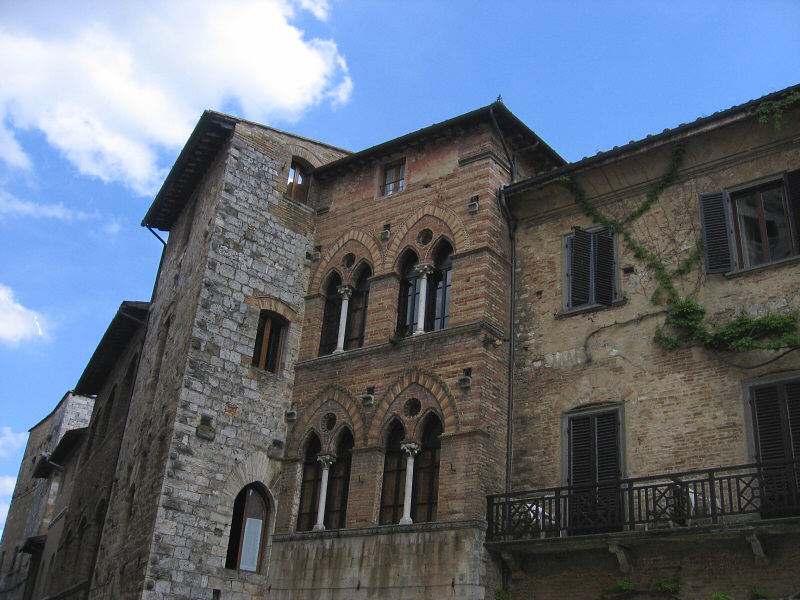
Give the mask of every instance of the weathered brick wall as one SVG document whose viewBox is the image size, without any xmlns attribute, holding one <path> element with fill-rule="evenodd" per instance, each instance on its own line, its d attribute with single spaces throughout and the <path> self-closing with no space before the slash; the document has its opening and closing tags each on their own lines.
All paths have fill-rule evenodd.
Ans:
<svg viewBox="0 0 800 600">
<path fill-rule="evenodd" d="M 752 461 L 742 383 L 768 373 L 789 372 L 800 367 L 800 358 L 793 354 L 757 369 L 739 369 L 717 360 L 701 348 L 664 350 L 652 343 L 653 332 L 663 321 L 663 305 L 649 300 L 657 285 L 643 264 L 620 242 L 618 267 L 631 271 L 620 276 L 625 305 L 562 318 L 562 236 L 576 226 L 587 228 L 594 225 L 557 181 L 532 192 L 514 208 L 523 219 L 518 230 L 514 468 L 514 485 L 517 489 L 562 484 L 563 412 L 595 403 L 620 402 L 624 404 L 624 458 L 628 476 L 737 464 Z M 657 205 L 630 225 L 640 242 L 660 252 L 671 269 L 681 262 L 670 249 L 685 257 L 701 236 L 698 194 L 800 167 L 797 125 L 778 133 L 754 122 L 730 126 L 708 136 L 689 139 L 679 182 L 664 192 Z M 704 264 L 696 264 L 691 273 L 675 281 L 681 297 L 691 296 L 707 308 L 709 321 L 716 324 L 744 310 L 754 315 L 800 307 L 800 264 L 791 262 L 730 276 L 705 274 Z M 609 215 L 621 218 L 643 202 L 647 192 L 664 172 L 670 155 L 670 148 L 658 148 L 575 174 L 590 199 Z M 745 357 L 732 359 L 753 365 L 766 356 Z M 592 333 L 588 348 L 592 361 L 587 364 L 583 342 Z M 615 326 L 643 315 L 643 320 Z"/>
<path fill-rule="evenodd" d="M 766 565 L 757 565 L 744 531 L 717 539 L 712 537 L 682 540 L 666 535 L 656 543 L 637 545 L 632 553 L 632 573 L 621 573 L 616 557 L 607 548 L 579 549 L 566 553 L 539 553 L 525 557 L 520 562 L 521 570 L 511 580 L 510 590 L 513 597 L 535 600 L 595 600 L 609 587 L 614 587 L 622 580 L 630 583 L 640 590 L 649 590 L 656 580 L 680 581 L 678 596 L 687 600 L 704 600 L 719 592 L 726 592 L 738 599 L 754 598 L 757 591 L 769 598 L 784 598 L 800 589 L 800 575 L 797 568 L 800 558 L 797 534 L 776 533 L 762 538 L 768 561 Z M 632 593 L 624 597 L 637 598 L 664 598 L 664 594 Z"/>
</svg>

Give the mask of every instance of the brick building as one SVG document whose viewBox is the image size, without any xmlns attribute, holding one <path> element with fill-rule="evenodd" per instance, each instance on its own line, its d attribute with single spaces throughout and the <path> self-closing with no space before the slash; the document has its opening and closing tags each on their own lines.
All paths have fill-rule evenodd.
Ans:
<svg viewBox="0 0 800 600">
<path fill-rule="evenodd" d="M 499 588 L 530 598 L 595 598 L 620 579 L 643 590 L 680 581 L 685 598 L 703 598 L 724 589 L 744 599 L 756 587 L 784 596 L 800 588 L 797 574 L 800 360 L 796 353 L 712 351 L 683 341 L 669 351 L 653 342 L 654 331 L 676 335 L 665 323 L 666 297 L 691 298 L 706 308 L 708 321 L 721 327 L 730 317 L 798 311 L 800 271 L 800 121 L 797 108 L 784 113 L 781 129 L 760 122 L 753 111 L 798 90 L 794 88 L 568 165 L 500 102 L 356 153 L 213 112 L 205 112 L 142 223 L 169 233 L 150 305 L 128 303 L 128 327 L 100 345 L 76 390 L 99 398 L 80 451 L 85 476 L 72 485 L 62 527 L 41 541 L 40 567 L 27 598 L 277 598 L 491 598 Z M 0 598 L 24 597 L 5 587 Z M 69 549 L 81 533 L 80 552 Z"/>
</svg>

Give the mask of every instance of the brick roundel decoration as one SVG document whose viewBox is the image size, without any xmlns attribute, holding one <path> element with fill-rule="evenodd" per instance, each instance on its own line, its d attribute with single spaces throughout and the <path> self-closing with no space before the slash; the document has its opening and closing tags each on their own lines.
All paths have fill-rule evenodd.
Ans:
<svg viewBox="0 0 800 600">
<path fill-rule="evenodd" d="M 309 421 L 317 415 L 319 408 L 329 400 L 333 400 L 342 406 L 348 416 L 353 429 L 354 440 L 360 439 L 364 436 L 362 419 L 355 400 L 346 388 L 336 385 L 329 385 L 322 390 L 308 406 L 303 409 L 302 416 L 297 420 L 287 448 L 287 456 L 296 455 L 299 448 L 299 441 L 303 439 L 309 428 Z"/>
<path fill-rule="evenodd" d="M 392 241 L 384 257 L 384 265 L 383 272 L 390 271 L 404 245 L 405 236 L 423 217 L 430 215 L 444 222 L 452 233 L 454 245 L 454 253 L 466 252 L 470 247 L 470 241 L 466 230 L 460 217 L 452 210 L 443 206 L 429 203 L 422 206 L 407 217 L 392 235 Z"/>
<path fill-rule="evenodd" d="M 357 242 L 364 249 L 369 263 L 378 266 L 384 262 L 384 258 L 381 246 L 375 236 L 365 229 L 360 227 L 351 227 L 342 234 L 335 242 L 325 249 L 324 253 L 311 279 L 309 290 L 319 291 L 323 276 L 327 274 L 331 262 L 343 247 L 353 242 Z"/>
<path fill-rule="evenodd" d="M 416 383 L 426 389 L 438 402 L 442 412 L 444 433 L 452 433 L 460 429 L 459 418 L 450 392 L 446 384 L 434 374 L 416 367 L 404 372 L 394 384 L 389 387 L 378 406 L 366 441 L 368 446 L 378 444 L 382 427 L 385 423 L 387 410 L 397 396 L 403 392 L 409 385 Z"/>
</svg>

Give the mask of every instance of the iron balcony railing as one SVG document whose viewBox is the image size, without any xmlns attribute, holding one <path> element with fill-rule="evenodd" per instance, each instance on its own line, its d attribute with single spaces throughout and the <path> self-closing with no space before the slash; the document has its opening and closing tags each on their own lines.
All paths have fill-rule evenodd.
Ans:
<svg viewBox="0 0 800 600">
<path fill-rule="evenodd" d="M 486 541 L 507 541 L 662 528 L 691 527 L 759 519 L 767 519 L 800 516 L 800 460 L 764 462 L 735 466 L 624 479 L 586 485 L 564 486 L 493 495 L 487 497 L 488 532 Z"/>
</svg>

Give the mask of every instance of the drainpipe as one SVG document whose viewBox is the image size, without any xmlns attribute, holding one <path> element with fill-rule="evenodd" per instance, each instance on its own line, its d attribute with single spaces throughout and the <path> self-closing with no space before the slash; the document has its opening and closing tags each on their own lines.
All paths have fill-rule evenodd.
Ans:
<svg viewBox="0 0 800 600">
<path fill-rule="evenodd" d="M 145 225 L 148 230 L 162 243 L 162 251 L 153 288 L 151 295 L 151 305 L 155 299 L 156 292 L 163 264 L 165 253 L 167 243 L 154 231 L 150 225 Z"/>
<path fill-rule="evenodd" d="M 511 492 L 511 471 L 513 448 L 513 422 L 514 390 L 515 331 L 516 293 L 516 222 L 507 205 L 504 190 L 507 185 L 503 184 L 499 191 L 500 206 L 507 221 L 511 248 L 510 304 L 509 309 L 510 314 L 509 323 L 509 363 L 508 372 L 507 433 L 505 488 L 506 493 Z"/>
</svg>

